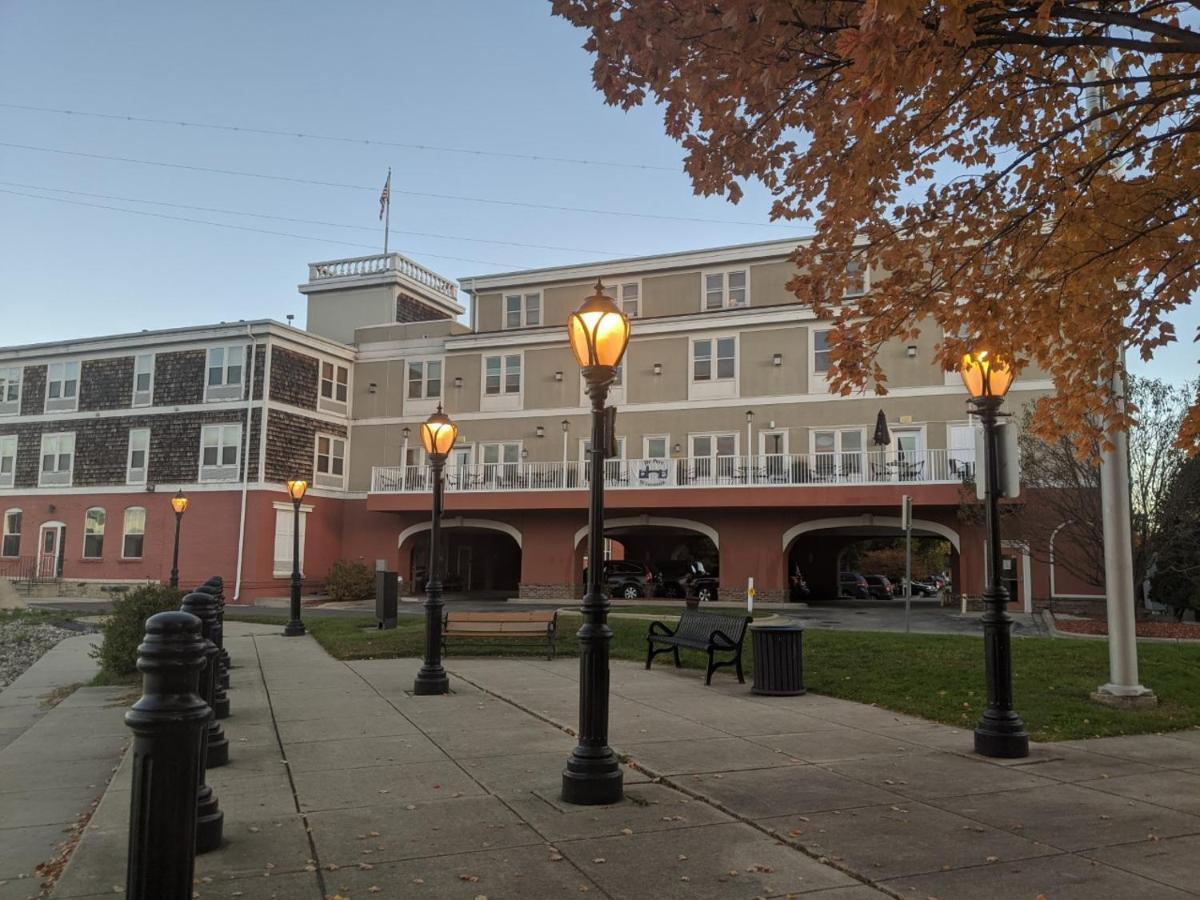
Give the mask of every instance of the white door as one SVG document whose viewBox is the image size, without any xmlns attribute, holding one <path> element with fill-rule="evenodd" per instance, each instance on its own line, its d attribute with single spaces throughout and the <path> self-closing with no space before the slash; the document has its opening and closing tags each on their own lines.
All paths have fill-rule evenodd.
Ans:
<svg viewBox="0 0 1200 900">
<path fill-rule="evenodd" d="M 948 424 L 947 429 L 947 453 L 949 476 L 969 481 L 974 479 L 975 471 L 975 427 L 971 424 Z"/>
<path fill-rule="evenodd" d="M 63 546 L 65 527 L 62 523 L 48 523 L 41 526 L 39 542 L 38 573 L 39 578 L 61 578 L 62 568 Z"/>
<path fill-rule="evenodd" d="M 917 429 L 893 430 L 894 466 L 896 479 L 902 481 L 920 481 L 927 479 L 923 449 L 923 432 Z"/>
</svg>

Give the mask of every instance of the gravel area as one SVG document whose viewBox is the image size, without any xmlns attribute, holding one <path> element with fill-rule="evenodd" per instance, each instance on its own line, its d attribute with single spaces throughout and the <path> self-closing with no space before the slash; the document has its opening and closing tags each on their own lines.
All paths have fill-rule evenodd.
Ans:
<svg viewBox="0 0 1200 900">
<path fill-rule="evenodd" d="M 55 624 L 17 619 L 0 624 L 0 689 L 8 686 L 37 661 L 45 653 L 63 639 L 81 634 L 81 630 L 68 628 Z"/>
</svg>

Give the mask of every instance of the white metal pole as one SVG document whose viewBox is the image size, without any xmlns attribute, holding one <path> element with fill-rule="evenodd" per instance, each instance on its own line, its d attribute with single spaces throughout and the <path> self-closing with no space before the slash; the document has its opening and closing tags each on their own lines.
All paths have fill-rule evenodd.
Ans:
<svg viewBox="0 0 1200 900">
<path fill-rule="evenodd" d="M 401 456 L 401 492 L 405 491 L 406 487 L 407 461 L 408 437 L 406 436 L 403 441 Z"/>
</svg>

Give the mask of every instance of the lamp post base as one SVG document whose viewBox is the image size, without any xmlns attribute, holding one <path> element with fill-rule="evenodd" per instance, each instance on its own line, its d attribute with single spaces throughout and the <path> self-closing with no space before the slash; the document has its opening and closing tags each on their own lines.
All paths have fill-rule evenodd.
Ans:
<svg viewBox="0 0 1200 900">
<path fill-rule="evenodd" d="M 413 694 L 421 696 L 444 694 L 449 692 L 448 676 L 443 668 L 439 667 L 435 669 L 422 667 L 414 681 Z"/>
<path fill-rule="evenodd" d="M 284 636 L 302 636 L 306 634 L 306 629 L 302 621 L 296 620 L 292 620 L 287 623 L 283 632 Z"/>
<path fill-rule="evenodd" d="M 1010 717 L 1000 718 L 990 718 L 986 712 L 976 726 L 974 734 L 975 753 L 993 758 L 1023 758 L 1029 756 L 1029 736 L 1021 719 L 1013 712 Z"/>
<path fill-rule="evenodd" d="M 611 805 L 623 800 L 623 776 L 618 759 L 609 747 L 605 746 L 601 754 L 593 757 L 581 754 L 584 748 L 578 746 L 568 760 L 562 775 L 562 787 L 561 798 L 564 802 L 576 805 Z"/>
</svg>

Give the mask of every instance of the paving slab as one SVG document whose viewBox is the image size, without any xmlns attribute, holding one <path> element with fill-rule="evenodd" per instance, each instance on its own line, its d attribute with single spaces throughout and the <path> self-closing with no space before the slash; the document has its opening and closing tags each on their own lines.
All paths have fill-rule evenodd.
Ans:
<svg viewBox="0 0 1200 900">
<path fill-rule="evenodd" d="M 334 770 L 348 770 L 367 767 L 390 765 L 405 766 L 413 763 L 437 761 L 445 757 L 444 751 L 427 736 L 415 732 L 400 735 L 304 742 L 290 745 L 287 751 L 290 770 L 294 773 Z"/>
<path fill-rule="evenodd" d="M 885 804 L 891 805 L 902 800 L 900 795 L 812 765 L 712 774 L 682 776 L 676 779 L 683 788 L 718 804 L 738 815 L 754 819 Z"/>
<path fill-rule="evenodd" d="M 928 748 L 896 737 L 877 734 L 845 726 L 831 724 L 830 729 L 799 733 L 758 735 L 747 739 L 772 751 L 780 753 L 808 762 L 823 763 L 877 756 L 894 757 L 904 753 L 922 752 Z"/>
<path fill-rule="evenodd" d="M 1168 775 L 1160 771 L 1146 774 L 1134 774 L 1089 781 L 1078 782 L 1080 786 L 1120 796 L 1143 801 L 1177 811 L 1200 815 L 1200 774 L 1191 774 L 1184 772 L 1173 772 Z"/>
<path fill-rule="evenodd" d="M 738 737 L 725 737 L 682 742 L 670 740 L 645 743 L 622 743 L 622 749 L 632 761 L 645 766 L 662 775 L 671 775 L 722 772 L 799 765 L 805 762 L 788 753 Z"/>
<path fill-rule="evenodd" d="M 1121 759 L 1150 764 L 1165 768 L 1188 769 L 1196 768 L 1196 748 L 1183 741 L 1157 735 L 1134 735 L 1078 741 L 1063 742 L 1063 746 L 1111 756 Z"/>
<path fill-rule="evenodd" d="M 303 812 L 383 804 L 401 804 L 461 795 L 482 795 L 484 790 L 451 760 L 444 759 L 435 762 L 415 763 L 403 767 L 393 766 L 367 767 L 344 771 L 294 773 L 295 786 Z"/>
<path fill-rule="evenodd" d="M 1200 893 L 1200 866 L 1196 863 L 1200 855 L 1200 835 L 1149 841 L 1144 841 L 1086 851 L 1083 855 L 1122 870 L 1134 873 L 1191 893 Z"/>
<path fill-rule="evenodd" d="M 886 756 L 872 756 L 829 763 L 828 768 L 863 783 L 873 784 L 906 797 L 926 800 L 935 798 L 1027 788 L 1056 786 L 1058 782 L 1018 769 L 1002 768 L 982 759 L 918 750 L 914 752 L 901 752 Z"/>
</svg>

